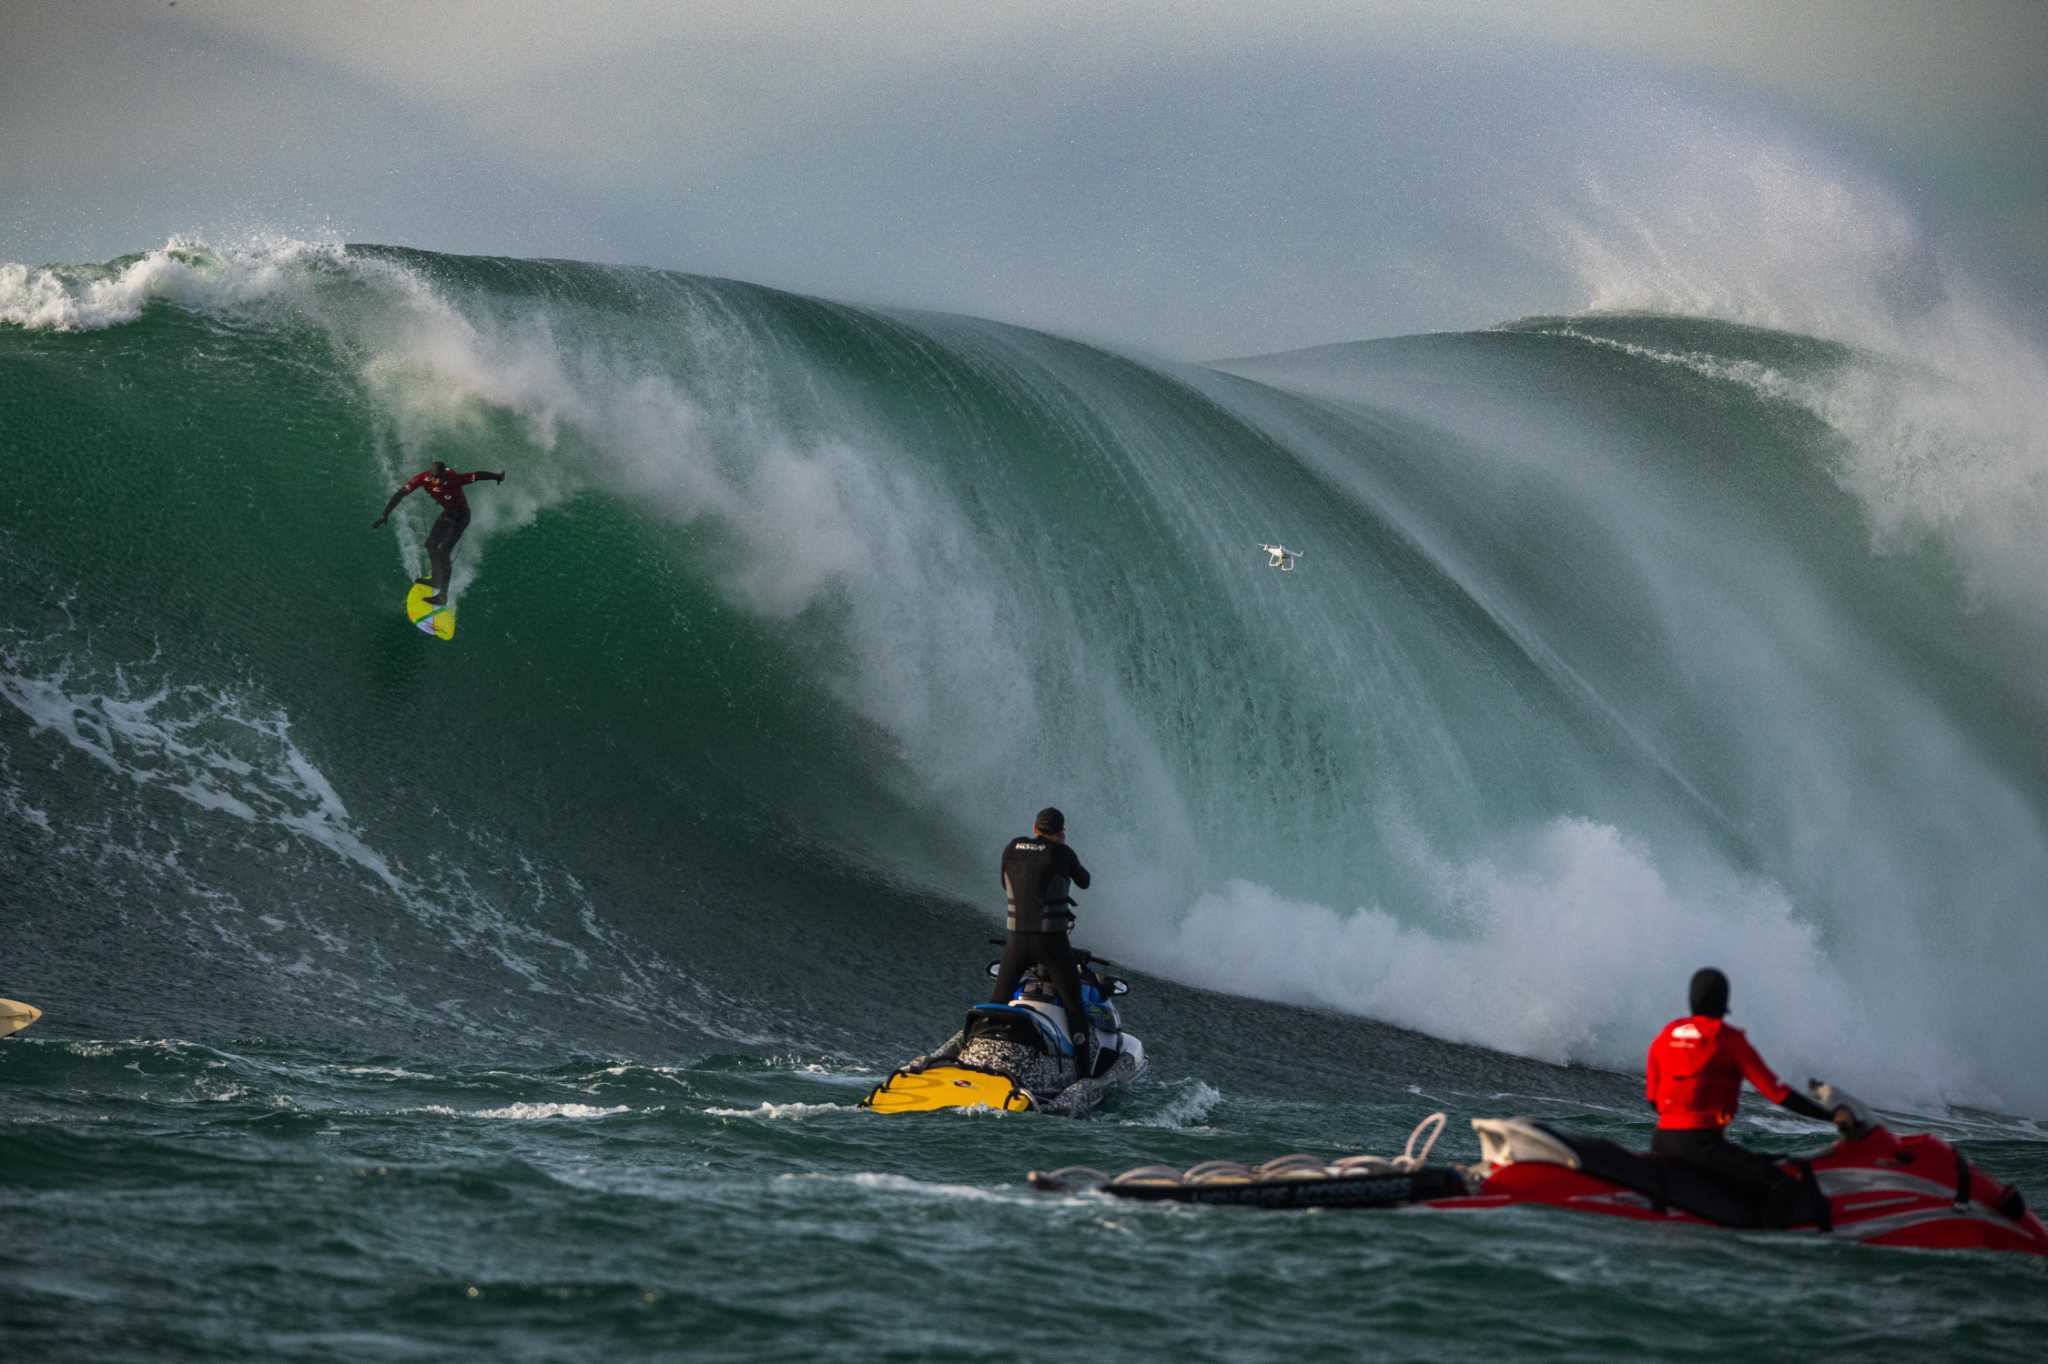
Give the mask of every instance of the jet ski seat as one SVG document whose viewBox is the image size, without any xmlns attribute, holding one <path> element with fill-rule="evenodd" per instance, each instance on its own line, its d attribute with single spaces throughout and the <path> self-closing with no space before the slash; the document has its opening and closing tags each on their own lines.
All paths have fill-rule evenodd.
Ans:
<svg viewBox="0 0 2048 1364">
<path fill-rule="evenodd" d="M 1656 1208 L 1672 1207 L 1729 1227 L 1748 1228 L 1761 1225 L 1764 1200 L 1723 1185 L 1710 1174 L 1687 1164 L 1633 1151 L 1611 1141 L 1573 1136 L 1568 1139 L 1580 1155 L 1580 1170 L 1647 1196 Z"/>
<path fill-rule="evenodd" d="M 981 1039 L 1006 1041 L 1039 1052 L 1052 1053 L 1058 1051 L 1051 1036 L 1051 1023 L 1034 1011 L 1012 1005 L 985 1004 L 973 1007 L 968 1011 L 962 1034 L 963 1043 Z"/>
<path fill-rule="evenodd" d="M 1493 1167 L 1523 1161 L 1562 1165 L 1645 1196 L 1656 1209 L 1674 1208 L 1731 1228 L 1755 1228 L 1763 1226 L 1766 1200 L 1728 1187 L 1708 1173 L 1686 1163 L 1635 1152 L 1610 1141 L 1563 1132 L 1528 1118 L 1474 1119 L 1473 1126 L 1480 1136 L 1484 1163 Z M 1810 1195 L 1803 1195 L 1790 1211 L 1793 1223 L 1818 1221 Z"/>
</svg>

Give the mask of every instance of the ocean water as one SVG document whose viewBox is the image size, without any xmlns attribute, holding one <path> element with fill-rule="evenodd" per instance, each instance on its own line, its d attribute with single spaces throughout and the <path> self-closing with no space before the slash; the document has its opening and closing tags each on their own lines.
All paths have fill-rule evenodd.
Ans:
<svg viewBox="0 0 2048 1364">
<path fill-rule="evenodd" d="M 1827 1346 L 1885 1357 L 2011 1357 L 2048 1339 L 2040 1264 L 1602 1223 L 1563 1215 L 1289 1214 L 1126 1206 L 1029 1192 L 1028 1169 L 1396 1149 L 1430 1111 L 1452 1115 L 1440 1156 L 1476 1157 L 1464 1119 L 1517 1111 L 1640 1144 L 1640 1051 L 1707 961 L 1735 978 L 1735 1017 L 1784 1075 L 1831 1077 L 2028 1190 L 2048 1185 L 2048 1076 L 2036 1054 L 2048 957 L 2048 616 L 2038 603 L 2039 437 L 2004 400 L 2009 374 L 1906 336 L 1845 342 L 1693 316 L 1609 311 L 1195 366 L 965 318 L 853 306 L 654 270 L 299 243 L 175 244 L 98 266 L 0 266 L 0 700 L 0 991 L 47 1013 L 0 1049 L 0 1321 L 18 1354 L 63 1358 L 990 1357 L 1046 1348 L 1100 1358 L 1788 1356 Z M 1077 935 L 1134 979 L 1124 1014 L 1154 1060 L 1150 1077 L 1088 1121 L 964 1114 L 882 1121 L 855 1108 L 868 1085 L 949 1033 L 984 985 L 999 847 L 1051 801 L 1095 875 Z M 389 489 L 432 457 L 510 475 L 472 490 L 452 645 L 420 638 L 398 610 L 429 518 L 421 498 L 372 531 Z M 1755 1107 L 1738 1128 L 1754 1144 L 1816 1150 L 1826 1130 Z M 1271 573 L 1258 544 L 1306 550 L 1295 574 Z"/>
</svg>

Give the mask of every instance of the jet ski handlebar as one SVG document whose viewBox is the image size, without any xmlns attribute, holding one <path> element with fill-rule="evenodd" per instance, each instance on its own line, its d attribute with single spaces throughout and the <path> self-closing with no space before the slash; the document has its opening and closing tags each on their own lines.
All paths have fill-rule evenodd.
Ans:
<svg viewBox="0 0 2048 1364">
<path fill-rule="evenodd" d="M 1809 1078 L 1809 1091 L 1814 1100 L 1829 1111 L 1831 1119 L 1844 1136 L 1855 1137 L 1864 1136 L 1881 1124 L 1865 1104 L 1838 1087 L 1818 1078 Z"/>
<path fill-rule="evenodd" d="M 1093 964 L 1108 966 L 1114 964 L 1098 958 L 1086 949 L 1070 946 L 1069 951 L 1078 969 Z M 1007 946 L 1007 938 L 988 938 L 989 945 L 1001 947 Z M 999 968 L 999 962 L 992 962 L 989 975 L 997 975 Z"/>
<path fill-rule="evenodd" d="M 1096 979 L 1107 996 L 1116 997 L 1129 993 L 1129 982 L 1100 969 L 1111 964 L 1082 949 L 1070 949 L 1077 969 L 1090 975 Z M 1001 959 L 988 961 L 985 973 L 992 978 L 1000 977 L 1001 971 Z M 1004 939 L 989 939 L 991 945 L 1004 945 Z"/>
</svg>

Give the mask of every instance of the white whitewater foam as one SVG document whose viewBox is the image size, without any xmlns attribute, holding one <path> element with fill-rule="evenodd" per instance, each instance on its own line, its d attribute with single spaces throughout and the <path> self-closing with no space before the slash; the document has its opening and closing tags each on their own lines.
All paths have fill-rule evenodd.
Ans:
<svg viewBox="0 0 2048 1364">
<path fill-rule="evenodd" d="M 111 1044 L 88 1042 L 70 1042 L 64 1044 L 66 1050 L 72 1054 L 81 1058 L 92 1059 L 108 1058 L 117 1054 L 117 1048 Z"/>
<path fill-rule="evenodd" d="M 473 1116 L 489 1119 L 531 1120 L 560 1117 L 582 1119 L 610 1117 L 633 1111 L 626 1105 L 602 1107 L 576 1103 L 530 1103 L 520 1102 L 504 1107 L 476 1111 Z"/>
<path fill-rule="evenodd" d="M 161 893 L 138 898 L 164 916 L 183 916 L 202 940 L 219 942 L 232 959 L 262 964 L 276 979 L 375 1002 L 386 1013 L 438 1021 L 463 1018 L 462 1008 L 373 988 L 353 975 L 382 963 L 382 953 L 352 942 L 316 912 L 283 900 L 252 908 L 213 882 L 185 847 L 219 845 L 222 820 L 249 827 L 227 839 L 257 842 L 272 857 L 292 856 L 317 881 L 342 876 L 392 900 L 408 928 L 493 961 L 534 989 L 577 995 L 647 1019 L 692 1020 L 683 999 L 702 1001 L 706 1033 L 748 1042 L 765 1041 L 733 1026 L 734 1011 L 652 953 L 603 924 L 575 878 L 555 875 L 487 831 L 466 840 L 466 859 L 495 856 L 515 865 L 537 904 L 564 893 L 577 905 L 575 942 L 547 930 L 544 919 L 475 886 L 467 869 L 435 853 L 417 867 L 396 866 L 372 842 L 317 759 L 301 747 L 286 709 L 244 689 L 180 683 L 159 649 L 146 659 L 110 667 L 82 650 L 90 626 L 75 620 L 44 638 L 0 632 L 0 698 L 27 718 L 30 735 L 50 735 L 112 776 L 90 817 L 22 819 L 60 855 L 100 867 L 111 860 Z M 191 808 L 190 824 L 144 794 L 161 792 Z M 297 937 L 296 947 L 278 951 L 281 933 Z M 594 976 L 602 983 L 595 992 L 576 988 Z"/>
<path fill-rule="evenodd" d="M 230 691 L 164 684 L 137 695 L 125 673 L 97 682 L 76 678 L 71 662 L 31 660 L 29 646 L 0 643 L 0 696 L 27 716 L 33 731 L 54 731 L 72 747 L 140 786 L 158 786 L 205 810 L 220 812 L 250 824 L 268 824 L 300 834 L 363 869 L 394 892 L 406 889 L 383 858 L 363 841 L 332 784 L 291 740 L 289 720 L 281 709 L 264 707 Z"/>
<path fill-rule="evenodd" d="M 1609 825 L 1563 818 L 1502 849 L 1495 859 L 1437 866 L 1440 927 L 1419 928 L 1370 905 L 1348 912 L 1288 899 L 1256 884 L 1235 880 L 1200 897 L 1154 953 L 1174 975 L 1200 985 L 1369 1016 L 1447 1038 L 1560 1064 L 1575 1061 L 1638 1070 L 1650 1038 L 1682 1009 L 1687 980 L 1697 966 L 1716 963 L 1735 981 L 1733 1021 L 1744 1028 L 1783 1077 L 1834 1076 L 1870 1097 L 1929 1104 L 1970 1068 L 1925 1038 L 1907 1000 L 1864 1000 L 1848 987 L 1822 950 L 1819 932 L 1770 884 L 1704 871 L 1677 884 L 1660 871 L 1648 850 Z"/>
<path fill-rule="evenodd" d="M 1202 1124 L 1222 1099 L 1221 1091 L 1203 1081 L 1198 1080 L 1174 1096 L 1168 1104 L 1158 1112 L 1144 1117 L 1121 1120 L 1121 1126 L 1184 1129 Z"/>
<path fill-rule="evenodd" d="M 805 1182 L 846 1183 L 865 1190 L 950 1201 L 1005 1204 L 1042 1207 L 1053 1201 L 1044 1196 L 1013 1188 L 991 1189 L 961 1184 L 926 1182 L 899 1174 L 884 1172 L 862 1172 L 850 1174 L 807 1172 L 776 1175 L 777 1182 Z"/>
<path fill-rule="evenodd" d="M 417 1113 L 451 1117 L 523 1121 L 558 1118 L 575 1119 L 591 1119 L 615 1116 L 633 1111 L 627 1106 L 600 1107 L 575 1103 L 518 1103 L 485 1110 L 461 1110 L 442 1105 L 434 1105 L 398 1110 L 407 1113 Z"/>
<path fill-rule="evenodd" d="M 0 263 L 0 322 L 32 330 L 95 330 L 133 322 L 152 299 L 210 312 L 232 311 L 267 301 L 295 283 L 303 267 L 313 261 L 333 263 L 342 258 L 339 245 L 267 236 L 220 252 L 192 238 L 178 237 L 122 266 L 63 266 L 36 268 L 17 263 Z"/>
<path fill-rule="evenodd" d="M 798 1102 L 782 1103 L 764 1102 L 751 1109 L 712 1107 L 703 1110 L 707 1115 L 723 1117 L 797 1121 L 828 1114 L 858 1111 L 855 1106 L 827 1103 L 812 1103 Z"/>
</svg>

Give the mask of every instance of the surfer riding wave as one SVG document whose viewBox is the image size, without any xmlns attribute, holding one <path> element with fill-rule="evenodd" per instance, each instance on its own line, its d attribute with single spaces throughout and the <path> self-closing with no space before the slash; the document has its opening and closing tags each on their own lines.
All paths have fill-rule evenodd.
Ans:
<svg viewBox="0 0 2048 1364">
<path fill-rule="evenodd" d="M 485 471 L 464 472 L 451 469 L 437 459 L 429 469 L 416 474 L 392 494 L 383 512 L 373 523 L 373 529 L 381 528 L 403 497 L 423 487 L 443 510 L 426 537 L 425 547 L 430 567 L 430 576 L 415 581 L 432 584 L 434 591 L 426 600 L 436 606 L 445 604 L 451 572 L 452 553 L 469 525 L 470 511 L 463 488 L 473 482 L 486 479 L 502 483 L 506 473 Z"/>
</svg>

